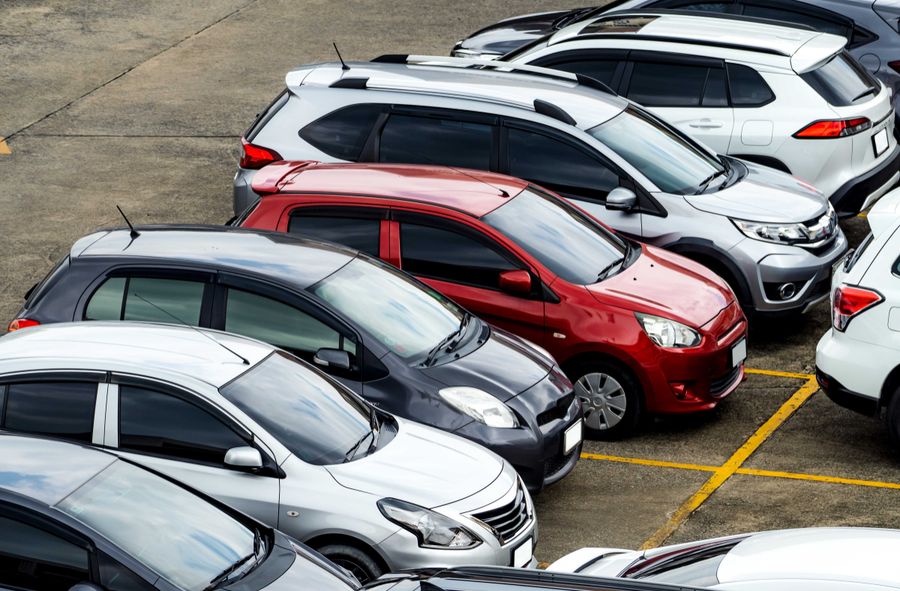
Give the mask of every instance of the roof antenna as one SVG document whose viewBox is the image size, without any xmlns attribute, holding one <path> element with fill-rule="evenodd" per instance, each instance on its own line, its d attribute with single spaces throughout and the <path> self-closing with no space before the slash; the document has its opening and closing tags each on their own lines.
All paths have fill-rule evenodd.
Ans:
<svg viewBox="0 0 900 591">
<path fill-rule="evenodd" d="M 118 204 L 115 205 L 130 230 L 130 236 L 132 240 L 133 240 L 140 236 L 140 234 L 134 227 Z"/>
<path fill-rule="evenodd" d="M 136 292 L 135 291 L 132 295 L 175 320 L 175 321 L 184 326 L 192 329 L 219 346 L 240 359 L 244 365 L 250 365 L 250 362 L 244 357 L 198 328 L 186 322 L 145 298 Z"/>
<path fill-rule="evenodd" d="M 345 63 L 337 46 L 335 42 L 333 42 L 333 46 L 342 65 L 342 70 L 346 71 L 351 69 L 350 68 L 346 63 Z"/>
</svg>

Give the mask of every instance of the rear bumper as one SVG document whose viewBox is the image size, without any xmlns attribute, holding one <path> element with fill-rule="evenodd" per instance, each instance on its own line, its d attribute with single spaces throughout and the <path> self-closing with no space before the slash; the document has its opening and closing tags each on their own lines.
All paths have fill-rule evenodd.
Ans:
<svg viewBox="0 0 900 591">
<path fill-rule="evenodd" d="M 829 198 L 841 218 L 854 216 L 867 207 L 893 187 L 900 179 L 900 144 L 897 144 L 888 159 L 868 172 L 845 183 Z"/>
<path fill-rule="evenodd" d="M 835 403 L 843 407 L 865 415 L 873 416 L 878 414 L 879 410 L 879 405 L 877 400 L 852 391 L 845 387 L 835 379 L 816 367 L 816 378 L 821 390 Z"/>
</svg>

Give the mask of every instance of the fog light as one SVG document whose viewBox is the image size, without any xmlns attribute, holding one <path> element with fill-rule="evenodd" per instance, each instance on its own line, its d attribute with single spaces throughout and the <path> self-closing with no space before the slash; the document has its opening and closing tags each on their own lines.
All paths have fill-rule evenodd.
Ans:
<svg viewBox="0 0 900 591">
<path fill-rule="evenodd" d="M 797 292 L 797 286 L 793 283 L 785 283 L 780 286 L 778 290 L 780 297 L 784 300 L 788 300 L 795 296 Z"/>
</svg>

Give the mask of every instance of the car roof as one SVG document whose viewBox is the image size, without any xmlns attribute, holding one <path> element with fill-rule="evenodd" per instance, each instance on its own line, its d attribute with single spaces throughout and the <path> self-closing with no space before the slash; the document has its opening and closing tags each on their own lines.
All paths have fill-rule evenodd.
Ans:
<svg viewBox="0 0 900 591">
<path fill-rule="evenodd" d="M 893 588 L 897 587 L 896 556 L 900 555 L 900 530 L 860 528 L 808 528 L 765 532 L 752 535 L 739 543 L 727 553 L 718 568 L 717 577 L 721 584 L 749 581 L 789 579 L 832 581 L 878 584 Z"/>
<path fill-rule="evenodd" d="M 573 40 L 613 38 L 620 39 L 634 38 L 644 41 L 676 42 L 779 55 L 789 59 L 792 68 L 799 73 L 810 70 L 827 60 L 846 46 L 847 38 L 813 30 L 766 22 L 760 19 L 741 18 L 729 15 L 696 13 L 688 14 L 662 11 L 642 10 L 607 14 L 565 27 L 551 36 L 548 42 L 550 46 Z"/>
<path fill-rule="evenodd" d="M 607 578 L 532 569 L 490 566 L 465 566 L 442 569 L 435 569 L 427 580 L 435 589 L 444 590 L 464 588 L 477 588 L 483 591 L 511 589 L 541 589 L 552 591 L 700 591 L 695 588 L 687 585 L 676 586 L 649 581 L 620 578 Z M 388 575 L 383 579 L 387 582 L 392 581 L 392 576 Z"/>
<path fill-rule="evenodd" d="M 350 164 L 317 164 L 303 168 L 280 186 L 281 193 L 299 192 L 332 193 L 363 195 L 415 201 L 455 209 L 476 217 L 481 217 L 507 202 L 529 185 L 526 181 L 500 174 L 427 165 Z"/>
<path fill-rule="evenodd" d="M 70 256 L 73 261 L 93 257 L 113 257 L 132 260 L 139 259 L 211 265 L 218 268 L 272 277 L 289 282 L 300 289 L 304 289 L 336 271 L 355 257 L 356 251 L 338 245 L 301 238 L 281 233 L 244 230 L 222 226 L 171 226 L 138 227 L 139 237 L 132 238 L 128 229 L 104 230 L 81 239 L 73 245 Z"/>
<path fill-rule="evenodd" d="M 90 322 L 52 324 L 27 328 L 0 337 L 0 373 L 25 369 L 119 371 L 154 377 L 151 372 L 176 373 L 204 382 L 218 388 L 242 374 L 273 352 L 274 347 L 255 340 L 221 332 L 178 325 L 134 322 Z"/>
<path fill-rule="evenodd" d="M 453 58 L 435 58 L 449 63 L 418 64 L 377 62 L 349 62 L 349 70 L 343 70 L 340 63 L 326 63 L 303 66 L 286 74 L 286 85 L 296 95 L 303 86 L 331 87 L 340 80 L 366 80 L 362 88 L 352 85 L 332 89 L 343 92 L 362 92 L 373 97 L 365 102 L 392 102 L 381 92 L 408 93 L 451 99 L 460 99 L 522 109 L 535 113 L 534 100 L 540 100 L 554 105 L 569 115 L 580 129 L 588 129 L 606 121 L 623 111 L 628 104 L 626 99 L 575 81 L 525 73 L 472 68 L 449 64 Z"/>
<path fill-rule="evenodd" d="M 0 489 L 20 495 L 50 506 L 54 505 L 115 461 L 116 457 L 111 454 L 75 444 L 26 436 L 0 434 L 0 456 L 2 460 L 0 471 Z"/>
</svg>

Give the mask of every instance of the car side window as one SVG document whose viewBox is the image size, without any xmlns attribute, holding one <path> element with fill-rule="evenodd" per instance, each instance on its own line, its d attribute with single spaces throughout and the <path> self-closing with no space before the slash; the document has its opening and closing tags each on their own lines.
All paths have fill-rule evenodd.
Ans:
<svg viewBox="0 0 900 591">
<path fill-rule="evenodd" d="M 143 387 L 123 384 L 119 386 L 119 449 L 190 461 L 222 465 L 227 451 L 234 447 L 247 446 L 248 442 L 240 435 L 206 410 L 180 397 Z"/>
<path fill-rule="evenodd" d="M 753 107 L 762 106 L 774 100 L 775 96 L 771 89 L 759 73 L 752 68 L 743 65 L 728 63 L 727 68 L 732 103 L 734 107 Z"/>
<path fill-rule="evenodd" d="M 91 580 L 88 549 L 29 523 L 0 515 L 0 586 L 31 591 L 67 591 L 75 584 Z"/>
<path fill-rule="evenodd" d="M 716 1 L 686 2 L 666 2 L 650 5 L 661 7 L 702 12 L 723 13 L 734 13 L 736 10 L 736 5 L 732 2 L 714 2 Z"/>
<path fill-rule="evenodd" d="M 105 591 L 153 591 L 155 587 L 118 562 L 104 554 L 97 552 L 100 581 L 102 586 Z"/>
<path fill-rule="evenodd" d="M 832 18 L 823 10 L 815 11 L 807 4 L 799 3 L 796 10 L 764 3 L 745 2 L 743 10 L 744 16 L 776 20 L 808 26 L 822 32 L 834 34 L 850 38 L 852 34 L 852 27 L 848 19 L 842 18 L 835 14 Z"/>
<path fill-rule="evenodd" d="M 495 250 L 480 241 L 452 230 L 413 223 L 403 222 L 400 226 L 401 257 L 403 271 L 416 275 L 456 283 L 499 290 L 499 273 L 520 268 Z"/>
<path fill-rule="evenodd" d="M 315 352 L 322 348 L 342 349 L 348 351 L 352 356 L 356 354 L 356 344 L 351 340 L 315 317 L 295 307 L 265 296 L 229 287 L 227 294 L 225 321 L 225 331 L 255 338 L 304 357 L 310 360 Z"/>
<path fill-rule="evenodd" d="M 316 148 L 331 156 L 342 160 L 357 161 L 368 138 L 380 114 L 384 112 L 385 106 L 373 104 L 358 104 L 335 111 L 309 124 L 299 132 L 300 137 Z"/>
<path fill-rule="evenodd" d="M 199 326 L 205 286 L 205 282 L 179 279 L 130 276 L 130 277 L 110 277 L 94 292 L 85 310 L 85 320 L 126 320 L 170 323 L 177 322 Z"/>
<path fill-rule="evenodd" d="M 376 257 L 380 256 L 380 234 L 381 220 L 377 218 L 361 218 L 332 216 L 309 213 L 303 208 L 298 208 L 291 213 L 288 229 L 288 233 L 304 235 L 318 239 L 342 244 Z"/>
<path fill-rule="evenodd" d="M 717 69 L 702 65 L 681 64 L 645 61 L 635 61 L 627 90 L 627 98 L 648 107 L 699 107 L 703 101 L 710 71 Z"/>
<path fill-rule="evenodd" d="M 514 128 L 509 128 L 508 133 L 509 175 L 526 179 L 565 195 L 601 200 L 613 189 L 619 186 L 620 180 L 618 172 L 575 146 L 540 133 Z"/>
<path fill-rule="evenodd" d="M 381 133 L 379 152 L 379 162 L 395 163 L 436 164 L 486 170 L 490 169 L 493 146 L 493 128 L 490 124 L 402 114 L 392 114 L 388 119 Z"/>
<path fill-rule="evenodd" d="M 593 53 L 581 51 L 582 52 L 568 52 L 562 55 L 556 54 L 535 60 L 532 65 L 551 68 L 590 77 L 600 81 L 613 88 L 615 75 L 623 59 L 599 52 Z"/>
<path fill-rule="evenodd" d="M 95 407 L 98 384 L 94 382 L 51 382 L 16 383 L 0 386 L 0 409 L 2 409 L 2 427 L 7 430 L 56 437 L 88 443 L 92 440 Z"/>
</svg>

